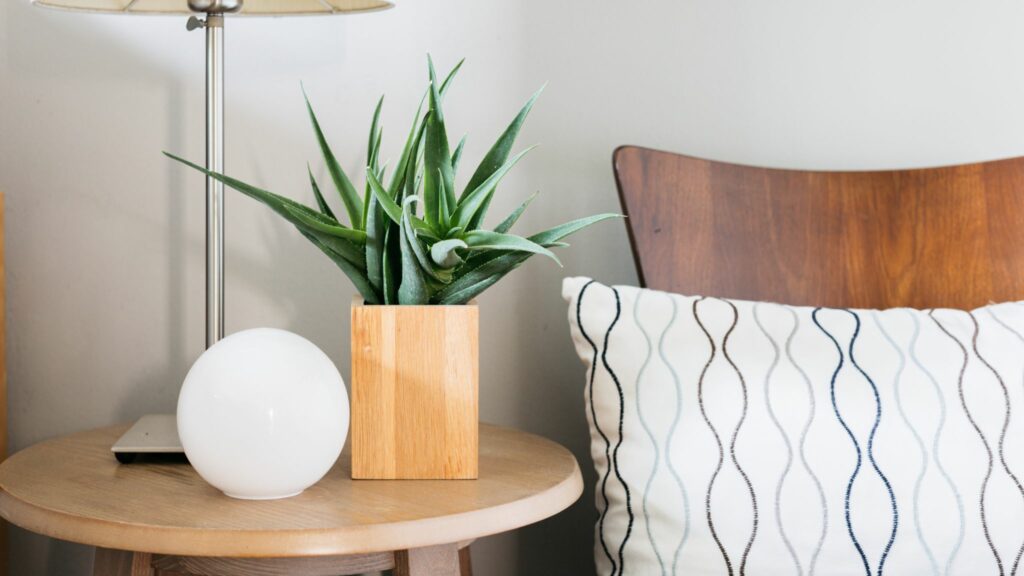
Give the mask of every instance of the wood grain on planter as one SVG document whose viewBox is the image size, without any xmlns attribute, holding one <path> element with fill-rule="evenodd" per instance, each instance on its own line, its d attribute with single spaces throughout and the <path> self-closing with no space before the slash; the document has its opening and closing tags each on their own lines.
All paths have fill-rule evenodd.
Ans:
<svg viewBox="0 0 1024 576">
<path fill-rule="evenodd" d="M 352 419 L 352 473 L 354 479 L 476 479 L 478 472 L 478 309 L 475 305 L 455 306 L 365 306 L 354 300 L 352 308 Z"/>
</svg>

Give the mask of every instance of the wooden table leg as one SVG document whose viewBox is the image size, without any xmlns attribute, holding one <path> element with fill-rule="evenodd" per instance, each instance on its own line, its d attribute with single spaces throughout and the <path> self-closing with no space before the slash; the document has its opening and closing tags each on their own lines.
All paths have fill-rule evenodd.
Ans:
<svg viewBox="0 0 1024 576">
<path fill-rule="evenodd" d="M 461 576 L 473 576 L 470 548 L 468 545 L 459 550 L 460 572 Z"/>
<path fill-rule="evenodd" d="M 154 570 L 152 566 L 152 555 L 147 553 L 136 553 L 125 551 L 101 548 L 97 548 L 94 561 L 93 576 L 154 576 Z"/>
<path fill-rule="evenodd" d="M 460 554 L 457 544 L 450 544 L 395 552 L 395 576 L 460 576 Z"/>
</svg>

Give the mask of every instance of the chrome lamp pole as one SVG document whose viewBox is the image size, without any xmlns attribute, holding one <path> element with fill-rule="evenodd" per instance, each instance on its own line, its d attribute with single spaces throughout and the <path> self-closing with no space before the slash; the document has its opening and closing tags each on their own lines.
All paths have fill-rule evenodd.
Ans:
<svg viewBox="0 0 1024 576">
<path fill-rule="evenodd" d="M 243 0 L 189 0 L 188 5 L 192 11 L 206 14 L 205 21 L 193 16 L 188 20 L 187 29 L 193 30 L 202 26 L 206 32 L 206 166 L 208 170 L 224 174 L 224 14 L 241 11 Z M 224 247 L 225 241 L 224 184 L 211 177 L 207 177 L 206 186 L 206 343 L 207 349 L 225 336 L 225 316 Z"/>
</svg>

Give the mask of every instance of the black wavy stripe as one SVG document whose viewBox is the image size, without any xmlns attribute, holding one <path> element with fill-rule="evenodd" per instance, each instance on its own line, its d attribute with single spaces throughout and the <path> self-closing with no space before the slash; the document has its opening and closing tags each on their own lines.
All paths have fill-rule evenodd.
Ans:
<svg viewBox="0 0 1024 576">
<path fill-rule="evenodd" d="M 706 337 L 711 348 L 711 352 L 707 361 L 701 372 L 698 383 L 698 401 L 702 417 L 715 439 L 719 454 L 717 465 L 709 481 L 705 499 L 706 517 L 710 532 L 722 556 L 726 566 L 728 575 L 733 576 L 734 572 L 730 558 L 719 537 L 715 527 L 711 510 L 711 497 L 713 488 L 724 462 L 724 451 L 721 439 L 716 429 L 709 419 L 705 407 L 703 396 L 703 388 L 706 374 L 716 355 L 716 346 L 713 338 L 700 319 L 698 312 L 698 304 L 706 298 L 702 297 L 693 301 L 692 313 L 696 322 Z"/>
<path fill-rule="evenodd" d="M 844 516 L 848 533 L 852 543 L 861 560 L 866 576 L 871 576 L 871 569 L 866 555 L 860 542 L 856 536 L 851 519 L 851 505 L 852 489 L 861 469 L 862 463 L 862 452 L 858 440 L 839 410 L 836 395 L 837 379 L 844 365 L 844 354 L 843 349 L 834 335 L 825 328 L 818 318 L 818 314 L 824 308 L 818 307 L 812 311 L 812 320 L 822 333 L 832 342 L 838 355 L 838 362 L 830 380 L 830 397 L 833 410 L 837 420 L 844 429 L 856 452 L 856 460 L 854 469 L 847 483 L 844 498 Z"/>
<path fill-rule="evenodd" d="M 977 358 L 996 378 L 1001 388 L 1006 406 L 1003 424 L 998 443 L 998 454 L 1002 468 L 1013 481 L 1020 494 L 1024 499 L 1024 487 L 1016 475 L 1011 470 L 1006 460 L 1004 449 L 1007 432 L 1011 421 L 1011 403 L 1008 390 L 1004 380 L 1001 375 L 979 352 L 978 345 L 979 325 L 975 316 L 969 312 L 974 329 L 972 340 L 972 348 Z M 1017 552 L 1011 571 L 1011 576 L 1017 573 L 1022 554 L 1024 550 L 1024 543 Z"/>
<path fill-rule="evenodd" d="M 987 468 L 980 491 L 979 502 L 980 517 L 983 531 L 986 541 L 997 563 L 999 576 L 1004 576 L 1005 572 L 1001 558 L 991 538 L 986 513 L 985 500 L 988 484 L 991 478 L 993 469 L 993 453 L 986 437 L 967 406 L 964 393 L 964 378 L 969 358 L 967 348 L 952 333 L 948 331 L 934 315 L 934 310 L 930 310 L 929 316 L 941 331 L 959 347 L 963 356 L 963 361 L 958 378 L 958 392 L 961 406 L 971 425 L 978 435 L 985 449 L 987 456 Z"/>
<path fill-rule="evenodd" d="M 594 377 L 597 369 L 598 349 L 596 345 L 586 332 L 581 321 L 581 307 L 586 290 L 596 281 L 592 280 L 583 286 L 577 298 L 576 317 L 577 325 L 581 334 L 590 345 L 592 349 L 593 359 L 590 370 L 589 387 L 589 399 L 593 426 L 605 443 L 606 460 L 610 463 L 611 459 L 610 453 L 611 443 L 599 424 L 594 403 Z M 604 534 L 604 523 L 610 503 L 607 493 L 607 483 L 610 471 L 609 464 L 601 481 L 601 493 L 604 503 L 604 507 L 599 516 L 598 527 L 598 533 L 599 541 L 605 555 L 611 564 L 613 576 L 617 571 L 617 565 L 614 558 L 606 544 Z"/>
<path fill-rule="evenodd" d="M 730 300 L 724 300 L 732 309 L 734 318 L 730 327 L 723 338 L 722 345 L 723 356 L 738 376 L 742 389 L 743 400 L 741 417 L 736 426 L 732 435 L 730 446 L 730 454 L 732 461 L 746 484 L 750 496 L 753 513 L 753 524 L 750 536 L 743 553 L 739 572 L 741 576 L 745 574 L 746 563 L 751 549 L 757 534 L 759 517 L 756 495 L 751 482 L 748 476 L 740 464 L 736 456 L 735 447 L 739 432 L 745 421 L 748 411 L 748 392 L 745 377 L 729 355 L 727 344 L 739 321 L 738 309 Z"/>
<path fill-rule="evenodd" d="M 870 385 L 876 405 L 876 415 L 868 438 L 867 451 L 868 460 L 876 473 L 885 485 L 890 501 L 893 521 L 891 534 L 880 559 L 878 567 L 878 575 L 882 576 L 885 563 L 892 548 L 895 540 L 899 524 L 899 517 L 898 506 L 892 486 L 887 476 L 883 473 L 874 456 L 874 442 L 882 417 L 882 405 L 878 389 L 874 381 L 855 359 L 855 344 L 859 336 L 861 328 L 861 320 L 857 313 L 848 309 L 843 309 L 855 318 L 855 329 L 850 341 L 848 350 L 850 361 L 853 366 Z"/>
<path fill-rule="evenodd" d="M 633 528 L 634 520 L 634 514 L 631 507 L 631 496 L 629 488 L 620 471 L 618 460 L 618 452 L 622 444 L 624 433 L 625 401 L 624 391 L 619 380 L 609 364 L 607 358 L 607 352 L 611 334 L 621 315 L 621 303 L 619 295 L 616 289 L 612 288 L 616 304 L 616 314 L 606 333 L 601 357 L 604 367 L 615 383 L 619 398 L 620 405 L 618 427 L 618 438 L 612 454 L 612 463 L 617 478 L 622 486 L 625 493 L 627 515 L 628 519 L 626 531 L 618 551 L 619 565 L 619 574 L 625 574 L 625 565 L 624 550 Z"/>
</svg>

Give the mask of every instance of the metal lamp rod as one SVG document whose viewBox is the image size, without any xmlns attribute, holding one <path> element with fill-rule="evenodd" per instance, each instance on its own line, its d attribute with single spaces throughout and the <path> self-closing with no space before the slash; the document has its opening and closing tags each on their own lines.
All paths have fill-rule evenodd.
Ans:
<svg viewBox="0 0 1024 576">
<path fill-rule="evenodd" d="M 206 342 L 207 349 L 224 337 L 224 311 L 225 297 L 224 268 L 225 225 L 224 208 L 224 184 L 207 176 L 206 189 Z M 206 159 L 207 169 L 219 173 L 224 173 L 224 15 L 219 13 L 208 13 L 206 19 Z"/>
</svg>

